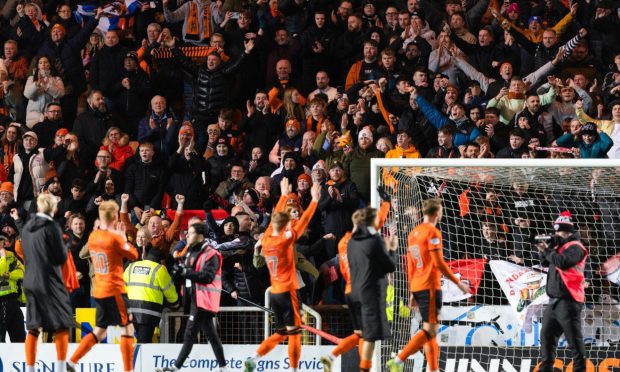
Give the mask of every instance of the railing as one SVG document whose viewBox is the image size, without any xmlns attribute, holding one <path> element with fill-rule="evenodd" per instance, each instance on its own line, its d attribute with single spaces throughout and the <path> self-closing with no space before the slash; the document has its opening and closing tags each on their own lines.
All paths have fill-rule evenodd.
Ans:
<svg viewBox="0 0 620 372">
<path fill-rule="evenodd" d="M 256 307 L 248 306 L 233 306 L 231 307 L 221 307 L 216 320 L 216 328 L 221 339 L 224 344 L 258 344 L 273 333 L 272 313 Z M 182 343 L 184 333 L 188 315 L 181 312 L 163 312 L 160 335 L 160 343 Z M 302 319 L 306 325 L 322 330 L 322 315 L 307 305 L 302 304 Z M 302 334 L 302 343 L 308 345 L 321 345 L 321 338 L 317 335 L 313 336 L 305 330 Z M 269 309 L 269 287 L 265 293 L 265 306 Z M 199 335 L 196 343 L 206 343 L 206 339 Z"/>
</svg>

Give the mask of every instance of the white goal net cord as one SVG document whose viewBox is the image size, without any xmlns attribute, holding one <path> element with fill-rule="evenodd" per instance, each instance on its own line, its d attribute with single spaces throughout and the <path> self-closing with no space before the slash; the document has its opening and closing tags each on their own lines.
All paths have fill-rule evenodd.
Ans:
<svg viewBox="0 0 620 372">
<path fill-rule="evenodd" d="M 443 284 L 444 298 L 438 338 L 441 349 L 440 370 L 448 372 L 511 370 L 505 363 L 516 370 L 532 371 L 538 362 L 539 338 L 543 307 L 547 300 L 545 291 L 546 273 L 540 268 L 535 242 L 553 234 L 553 221 L 564 211 L 569 211 L 584 244 L 590 251 L 586 271 L 587 285 L 584 318 L 584 337 L 593 365 L 605 363 L 605 358 L 618 358 L 617 346 L 620 340 L 620 307 L 616 306 L 620 291 L 620 257 L 618 247 L 620 243 L 620 161 L 537 160 L 401 159 L 373 159 L 372 172 L 373 191 L 379 185 L 392 197 L 392 209 L 383 231 L 398 231 L 399 259 L 397 272 L 393 275 L 393 308 L 388 311 L 392 330 L 392 339 L 381 344 L 381 365 L 406 344 L 419 325 L 419 315 L 408 311 L 408 294 L 405 262 L 408 234 L 421 220 L 421 205 L 423 200 L 438 197 L 443 201 L 444 215 L 439 227 L 443 235 L 444 258 L 462 280 L 468 280 L 476 293 L 473 297 L 463 299 L 456 288 Z M 414 359 L 406 364 L 406 371 L 419 371 L 421 366 L 427 367 L 420 352 Z M 570 353 L 564 354 L 560 347 L 558 357 L 567 365 L 570 361 Z M 372 194 L 372 206 L 379 207 L 378 192 Z M 565 346 L 565 341 L 560 338 L 560 346 Z"/>
</svg>

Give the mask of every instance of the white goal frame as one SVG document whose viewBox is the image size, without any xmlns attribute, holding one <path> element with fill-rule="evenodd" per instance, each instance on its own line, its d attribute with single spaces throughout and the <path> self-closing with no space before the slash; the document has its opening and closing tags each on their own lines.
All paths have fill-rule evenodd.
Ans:
<svg viewBox="0 0 620 372">
<path fill-rule="evenodd" d="M 620 159 L 493 159 L 431 158 L 373 158 L 370 165 L 371 167 L 371 196 L 370 207 L 379 208 L 380 204 L 380 198 L 376 188 L 381 182 L 383 175 L 380 169 L 390 167 L 440 167 L 444 168 L 453 167 L 482 168 L 506 168 L 528 168 L 532 167 L 541 168 L 578 168 L 589 167 L 620 168 Z M 377 367 L 381 365 L 382 355 L 382 351 L 381 342 L 376 342 L 372 371 L 380 371 Z"/>
</svg>

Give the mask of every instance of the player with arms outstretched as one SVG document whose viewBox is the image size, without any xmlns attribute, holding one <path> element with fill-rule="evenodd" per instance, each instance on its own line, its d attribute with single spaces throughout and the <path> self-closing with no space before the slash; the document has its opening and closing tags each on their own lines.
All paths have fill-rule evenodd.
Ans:
<svg viewBox="0 0 620 372">
<path fill-rule="evenodd" d="M 411 305 L 418 305 L 423 321 L 423 328 L 415 334 L 398 356 L 387 363 L 387 367 L 390 372 L 400 372 L 404 370 L 404 363 L 409 356 L 424 348 L 426 358 L 430 371 L 438 371 L 439 347 L 436 338 L 438 327 L 438 317 L 442 304 L 441 279 L 442 274 L 457 285 L 462 292 L 472 294 L 469 286 L 458 279 L 451 271 L 443 259 L 442 242 L 441 232 L 436 226 L 441 219 L 443 210 L 439 199 L 428 199 L 423 202 L 423 223 L 415 227 L 408 236 L 407 266 Z"/>
<path fill-rule="evenodd" d="M 99 213 L 100 229 L 92 232 L 88 241 L 88 248 L 95 275 L 93 290 L 93 294 L 96 304 L 96 326 L 93 332 L 84 337 L 73 355 L 67 363 L 68 372 L 76 372 L 76 363 L 98 342 L 105 339 L 107 327 L 111 325 L 121 326 L 121 340 L 120 345 L 125 372 L 133 371 L 133 346 L 134 330 L 127 311 L 128 300 L 123 277 L 123 259 L 135 260 L 139 257 L 137 250 L 128 242 L 124 225 L 118 221 L 119 206 L 113 201 L 104 201 L 99 207 Z"/>
<path fill-rule="evenodd" d="M 349 313 L 353 327 L 353 333 L 341 341 L 341 343 L 329 354 L 325 355 L 320 358 L 325 372 L 331 372 L 333 363 L 335 359 L 351 350 L 357 345 L 359 348 L 360 358 L 363 345 L 363 336 L 361 322 L 356 312 L 352 311 L 353 308 L 350 299 L 351 287 L 350 272 L 347 254 L 348 244 L 353 233 L 356 229 L 355 224 L 353 230 L 345 234 L 338 243 L 338 257 L 339 267 L 345 282 L 345 299 L 349 309 Z M 381 230 L 387 218 L 390 208 L 390 201 L 388 193 L 382 192 L 381 195 L 383 201 L 379 210 L 378 217 L 379 222 L 376 230 Z"/>
<path fill-rule="evenodd" d="M 321 185 L 317 183 L 312 186 L 311 191 L 312 200 L 300 219 L 294 224 L 290 224 L 290 218 L 288 214 L 280 211 L 276 212 L 272 215 L 271 222 L 262 239 L 257 243 L 257 247 L 263 246 L 261 254 L 264 257 L 269 270 L 271 284 L 270 301 L 275 314 L 276 333 L 263 341 L 257 350 L 255 356 L 245 361 L 245 372 L 251 372 L 255 370 L 257 360 L 268 353 L 280 343 L 288 338 L 288 352 L 292 371 L 297 371 L 301 353 L 301 320 L 299 312 L 299 303 L 297 295 L 298 283 L 295 262 L 294 242 L 303 234 L 315 211 L 320 197 Z M 280 185 L 288 187 L 288 184 Z"/>
</svg>

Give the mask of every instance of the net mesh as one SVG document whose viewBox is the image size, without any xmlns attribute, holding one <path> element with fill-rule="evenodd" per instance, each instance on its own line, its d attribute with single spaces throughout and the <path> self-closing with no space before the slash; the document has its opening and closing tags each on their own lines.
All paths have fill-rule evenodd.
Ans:
<svg viewBox="0 0 620 372">
<path fill-rule="evenodd" d="M 569 211 L 584 244 L 590 251 L 586 272 L 588 284 L 584 317 L 584 337 L 589 354 L 600 353 L 600 346 L 616 357 L 620 354 L 616 350 L 620 338 L 617 278 L 613 275 L 619 264 L 614 258 L 620 238 L 620 168 L 554 167 L 435 167 L 407 166 L 377 167 L 378 183 L 392 196 L 392 208 L 384 229 L 398 232 L 400 262 L 392 280 L 394 291 L 394 315 L 391 323 L 392 339 L 382 344 L 382 365 L 405 345 L 422 324 L 418 314 L 407 312 L 408 292 L 405 262 L 408 234 L 421 220 L 422 200 L 440 197 L 444 208 L 443 218 L 438 227 L 443 233 L 444 257 L 463 280 L 468 280 L 473 288 L 479 279 L 476 295 L 463 300 L 449 294 L 445 282 L 438 341 L 441 347 L 440 369 L 444 371 L 497 370 L 497 360 L 513 361 L 526 369 L 515 366 L 517 370 L 529 370 L 523 363 L 534 365 L 538 362 L 539 338 L 545 294 L 546 273 L 536 265 L 540 264 L 535 243 L 553 234 L 553 223 L 562 211 Z M 413 362 L 406 363 L 405 372 L 427 367 L 419 354 Z M 566 346 L 562 338 L 559 346 Z"/>
</svg>

